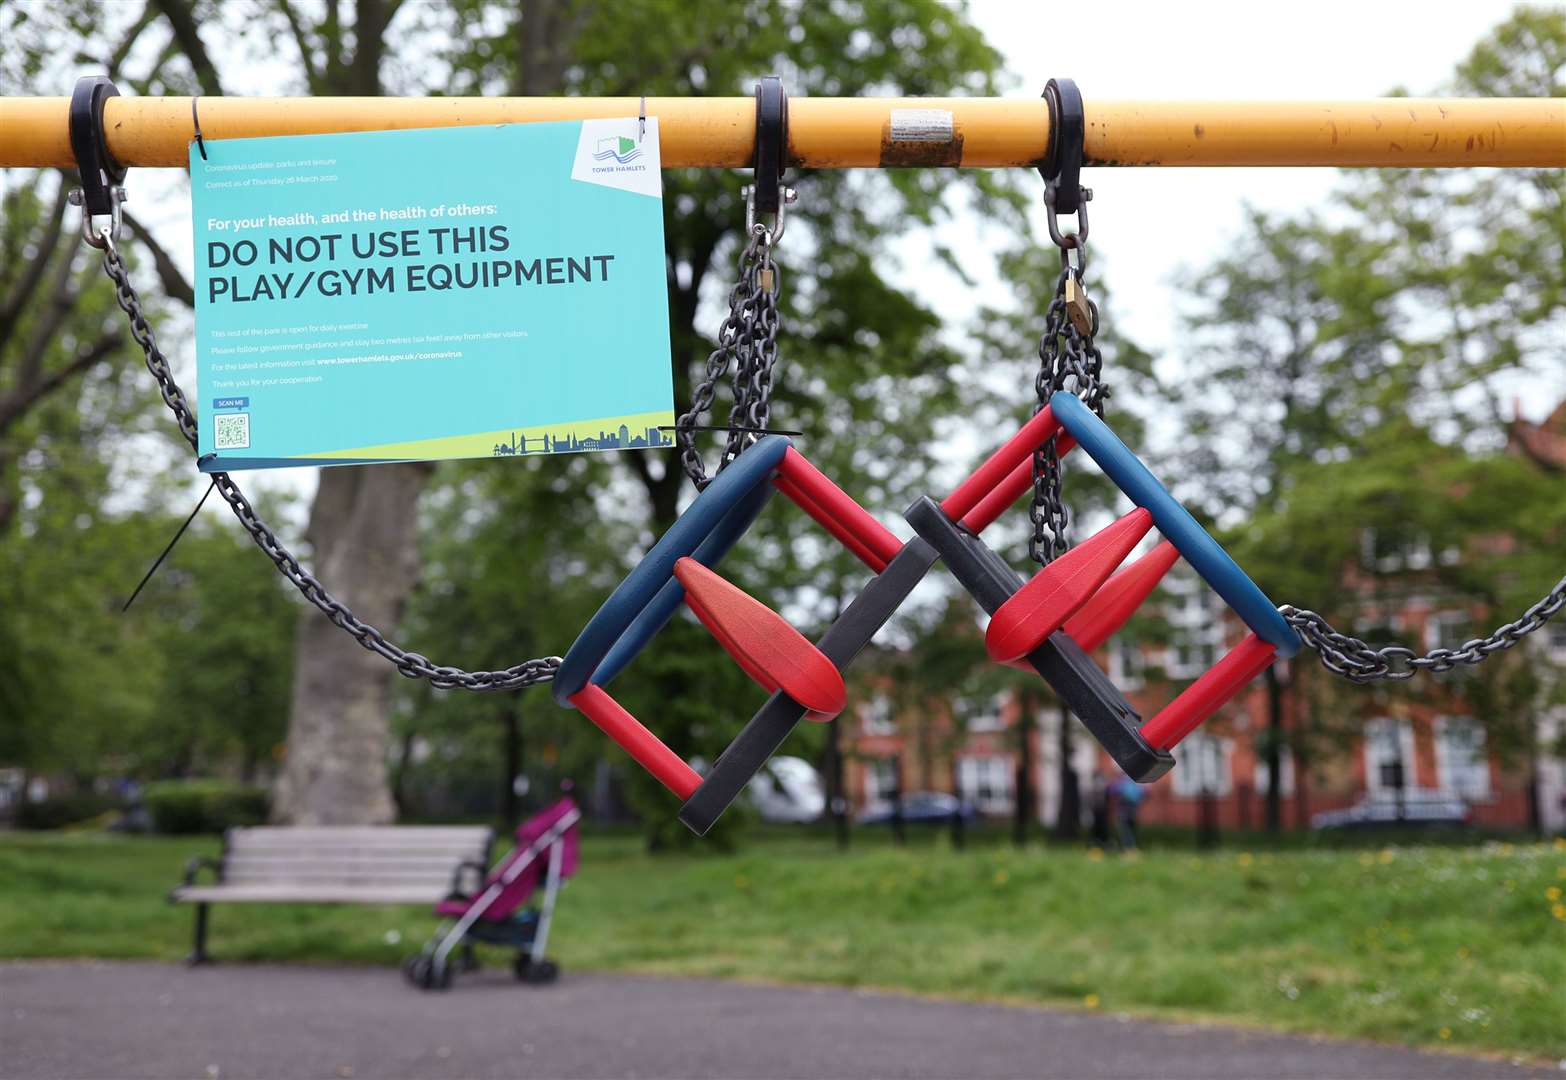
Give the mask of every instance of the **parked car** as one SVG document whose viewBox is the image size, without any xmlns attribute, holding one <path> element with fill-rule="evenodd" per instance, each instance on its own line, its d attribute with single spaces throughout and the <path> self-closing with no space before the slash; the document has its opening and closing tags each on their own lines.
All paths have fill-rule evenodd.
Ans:
<svg viewBox="0 0 1566 1080">
<path fill-rule="evenodd" d="M 1403 790 L 1399 799 L 1397 792 L 1385 791 L 1368 794 L 1355 804 L 1344 809 L 1317 813 L 1311 819 L 1312 828 L 1319 830 L 1419 827 L 1439 827 L 1458 828 L 1470 825 L 1472 818 L 1471 811 L 1461 798 L 1431 789 L 1409 788 Z"/>
<path fill-rule="evenodd" d="M 964 821 L 971 821 L 976 814 L 973 806 L 948 793 L 925 791 L 904 793 L 901 800 L 901 816 L 904 823 L 949 823 L 954 816 L 961 816 Z M 883 800 L 870 804 L 855 819 L 862 825 L 890 824 L 893 819 L 893 807 L 890 801 Z"/>
<path fill-rule="evenodd" d="M 821 776 L 808 762 L 798 757 L 775 756 L 752 779 L 746 788 L 746 798 L 764 821 L 780 823 L 807 823 L 817 820 L 825 810 L 826 800 Z"/>
</svg>

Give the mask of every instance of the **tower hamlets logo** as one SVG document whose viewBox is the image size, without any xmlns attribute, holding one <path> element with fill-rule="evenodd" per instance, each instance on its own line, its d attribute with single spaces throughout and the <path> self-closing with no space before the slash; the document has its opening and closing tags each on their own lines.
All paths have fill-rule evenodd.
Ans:
<svg viewBox="0 0 1566 1080">
<path fill-rule="evenodd" d="M 612 160 L 622 165 L 628 164 L 640 158 L 642 151 L 636 140 L 625 137 L 610 137 L 597 140 L 596 149 L 592 156 L 595 161 L 604 162 Z"/>
</svg>

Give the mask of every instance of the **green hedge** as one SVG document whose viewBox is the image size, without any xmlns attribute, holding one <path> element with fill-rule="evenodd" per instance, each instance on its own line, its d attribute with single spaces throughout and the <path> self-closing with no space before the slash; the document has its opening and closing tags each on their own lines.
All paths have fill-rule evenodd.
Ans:
<svg viewBox="0 0 1566 1080">
<path fill-rule="evenodd" d="M 259 825 L 267 819 L 268 797 L 265 789 L 217 780 L 177 780 L 146 784 L 143 797 L 155 832 L 167 834 L 219 833 L 230 827 Z"/>
<path fill-rule="evenodd" d="M 115 796 L 92 793 L 83 793 L 49 798 L 39 801 L 21 801 L 16 808 L 14 822 L 17 828 L 28 830 L 53 830 L 88 820 L 122 806 Z"/>
</svg>

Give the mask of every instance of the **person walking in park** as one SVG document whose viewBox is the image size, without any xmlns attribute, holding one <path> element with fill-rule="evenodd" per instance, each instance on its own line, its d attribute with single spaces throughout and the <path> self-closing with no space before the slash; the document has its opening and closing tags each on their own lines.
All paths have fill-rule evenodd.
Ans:
<svg viewBox="0 0 1566 1080">
<path fill-rule="evenodd" d="M 1092 845 L 1105 850 L 1110 844 L 1110 785 L 1107 778 L 1103 773 L 1095 771 L 1090 778 L 1089 787 L 1090 834 Z"/>
<path fill-rule="evenodd" d="M 1145 798 L 1145 791 L 1142 786 L 1126 776 L 1122 776 L 1113 786 L 1112 790 L 1115 801 L 1115 814 L 1120 844 L 1124 851 L 1136 850 L 1138 841 L 1137 828 L 1137 816 L 1140 805 Z"/>
</svg>

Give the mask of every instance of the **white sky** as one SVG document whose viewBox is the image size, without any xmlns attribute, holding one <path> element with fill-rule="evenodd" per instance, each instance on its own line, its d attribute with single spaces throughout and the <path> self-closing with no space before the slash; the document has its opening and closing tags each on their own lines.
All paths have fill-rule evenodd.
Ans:
<svg viewBox="0 0 1566 1080">
<path fill-rule="evenodd" d="M 973 16 L 988 39 L 1004 53 L 1007 68 L 1021 80 L 1014 93 L 1040 93 L 1050 77 L 1074 78 L 1089 108 L 1093 99 L 1330 99 L 1378 97 L 1399 86 L 1417 95 L 1439 92 L 1478 39 L 1515 9 L 1508 0 L 1313 0 L 1311 4 L 1226 0 L 1190 4 L 1113 0 L 1086 0 L 1076 4 L 973 0 Z M 1276 211 L 1299 211 L 1324 201 L 1340 175 L 1333 169 L 1230 168 L 1086 169 L 1085 181 L 1093 190 L 1090 244 L 1114 292 L 1116 316 L 1127 336 L 1157 353 L 1165 350 L 1177 325 L 1177 271 L 1210 262 L 1241 226 L 1243 204 Z M 1045 236 L 1042 208 L 1036 222 L 1038 236 Z"/>
</svg>

